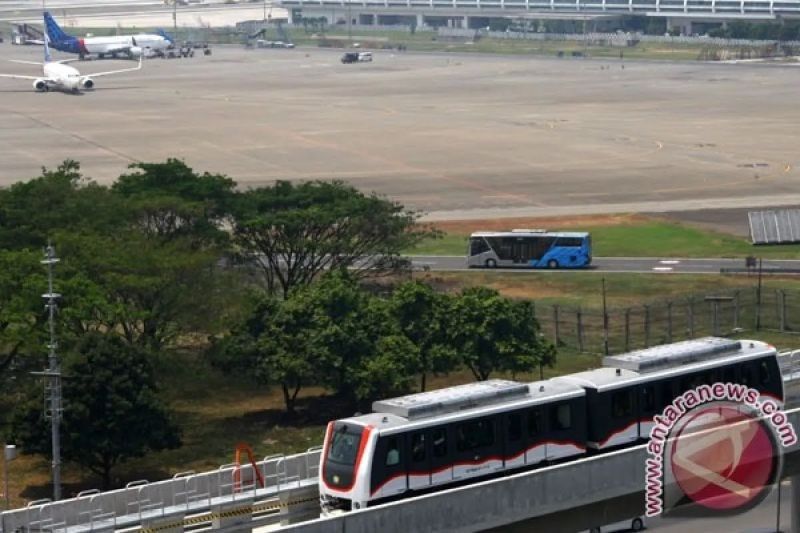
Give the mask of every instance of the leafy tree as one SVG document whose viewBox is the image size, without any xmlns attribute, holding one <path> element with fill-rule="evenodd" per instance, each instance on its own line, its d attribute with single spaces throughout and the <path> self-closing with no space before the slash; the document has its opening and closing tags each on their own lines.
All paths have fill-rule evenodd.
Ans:
<svg viewBox="0 0 800 533">
<path fill-rule="evenodd" d="M 112 231 L 120 224 L 122 207 L 115 204 L 107 189 L 82 176 L 79 164 L 68 159 L 54 171 L 43 169 L 42 176 L 26 182 L 19 182 L 6 189 L 0 189 L 0 249 L 43 248 L 56 231 L 93 232 L 97 229 Z"/>
<path fill-rule="evenodd" d="M 74 352 L 65 356 L 63 388 L 65 406 L 62 425 L 61 441 L 63 458 L 85 467 L 102 478 L 103 489 L 110 488 L 112 470 L 121 463 L 153 451 L 176 448 L 181 445 L 179 428 L 174 423 L 159 398 L 153 371 L 144 352 L 127 345 L 117 337 L 93 333 L 81 339 Z M 44 419 L 40 387 L 33 387 L 31 401 L 16 411 L 13 426 L 14 437 L 28 453 L 50 454 L 50 441 L 49 428 Z"/>
<path fill-rule="evenodd" d="M 453 308 L 450 329 L 454 345 L 465 365 L 469 368 L 476 380 L 487 380 L 494 371 L 528 372 L 544 365 L 551 366 L 555 361 L 555 349 L 539 336 L 539 328 L 530 302 L 516 302 L 501 296 L 497 291 L 483 287 L 472 287 L 464 290 L 457 298 Z"/>
<path fill-rule="evenodd" d="M 448 325 L 451 313 L 452 298 L 446 294 L 436 292 L 431 286 L 418 281 L 411 281 L 398 286 L 392 294 L 389 307 L 390 315 L 397 323 L 400 330 L 415 348 L 415 352 L 419 354 L 419 366 L 421 375 L 420 386 L 421 391 L 426 391 L 426 378 L 429 373 L 439 374 L 451 371 L 458 363 L 457 355 L 448 341 Z"/>
<path fill-rule="evenodd" d="M 242 192 L 234 217 L 234 238 L 239 247 L 252 257 L 257 257 L 269 292 L 278 293 L 285 299 L 294 288 L 307 285 L 324 270 L 351 268 L 356 277 L 378 272 L 394 271 L 406 265 L 400 253 L 424 239 L 439 234 L 428 228 L 415 224 L 418 215 L 405 209 L 399 204 L 374 195 L 368 196 L 340 181 L 326 182 L 316 181 L 297 184 L 280 180 L 273 186 Z"/>
<path fill-rule="evenodd" d="M 40 264 L 41 255 L 34 252 L 0 250 L 0 380 L 10 374 L 13 369 L 19 372 L 31 371 L 37 359 L 30 354 L 42 353 L 42 343 L 41 336 L 44 332 L 41 326 L 43 316 L 41 295 L 45 287 L 44 274 Z"/>
<path fill-rule="evenodd" d="M 137 163 L 130 166 L 134 172 L 120 176 L 112 187 L 112 192 L 125 200 L 125 204 L 132 212 L 136 227 L 147 235 L 163 239 L 173 239 L 181 237 L 191 237 L 194 241 L 225 243 L 228 235 L 220 226 L 227 220 L 234 195 L 235 181 L 224 176 L 206 173 L 197 174 L 181 160 L 169 159 L 164 163 Z"/>
</svg>

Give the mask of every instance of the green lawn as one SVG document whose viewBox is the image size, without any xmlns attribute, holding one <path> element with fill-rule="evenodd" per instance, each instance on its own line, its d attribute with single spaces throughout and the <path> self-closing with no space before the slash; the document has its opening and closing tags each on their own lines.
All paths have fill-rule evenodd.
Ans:
<svg viewBox="0 0 800 533">
<path fill-rule="evenodd" d="M 606 226 L 588 226 L 583 229 L 591 233 L 593 242 L 593 255 L 603 257 L 708 257 L 744 257 L 751 255 L 767 258 L 782 258 L 791 259 L 800 258 L 800 245 L 764 246 L 754 247 L 746 239 L 726 234 L 666 221 L 650 220 L 635 224 Z M 467 243 L 467 234 L 447 233 L 440 239 L 426 241 L 408 252 L 413 255 L 449 255 L 464 256 Z"/>
</svg>

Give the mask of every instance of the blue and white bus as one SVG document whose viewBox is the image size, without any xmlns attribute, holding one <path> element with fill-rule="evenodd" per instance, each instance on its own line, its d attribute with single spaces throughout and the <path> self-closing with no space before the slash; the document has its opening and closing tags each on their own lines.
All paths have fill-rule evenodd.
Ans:
<svg viewBox="0 0 800 533">
<path fill-rule="evenodd" d="M 467 254 L 467 264 L 470 268 L 475 267 L 491 268 L 502 267 L 535 268 L 582 268 L 590 265 L 592 256 L 590 235 L 586 232 L 552 232 L 536 229 L 515 229 L 508 232 L 476 232 L 471 234 Z"/>
</svg>

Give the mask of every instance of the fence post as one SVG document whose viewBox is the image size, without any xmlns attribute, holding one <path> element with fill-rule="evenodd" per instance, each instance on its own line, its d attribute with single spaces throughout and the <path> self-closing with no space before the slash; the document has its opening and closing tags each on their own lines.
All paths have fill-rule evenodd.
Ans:
<svg viewBox="0 0 800 533">
<path fill-rule="evenodd" d="M 554 319 L 554 343 L 556 347 L 560 346 L 559 323 L 559 307 L 556 303 L 553 307 Z"/>
<path fill-rule="evenodd" d="M 578 348 L 579 352 L 584 352 L 583 339 L 582 316 L 582 312 L 580 306 L 577 310 L 576 315 L 577 323 L 576 321 Z"/>
<path fill-rule="evenodd" d="M 650 333 L 650 310 L 649 305 L 644 305 L 644 336 L 645 334 L 644 345 L 645 347 L 649 347 Z"/>
<path fill-rule="evenodd" d="M 740 303 L 739 301 L 740 291 L 736 290 L 734 294 L 734 319 L 733 326 L 734 330 L 739 330 L 739 315 Z"/>
<path fill-rule="evenodd" d="M 624 339 L 625 347 L 625 352 L 630 351 L 630 308 L 625 308 L 625 320 L 624 329 L 625 341 Z"/>
<path fill-rule="evenodd" d="M 689 338 L 694 338 L 695 336 L 694 318 L 693 305 L 693 297 L 690 296 L 688 299 L 688 311 L 687 315 L 688 327 Z"/>
<path fill-rule="evenodd" d="M 667 342 L 670 343 L 672 342 L 673 329 L 672 318 L 672 303 L 670 300 L 667 304 Z"/>
<path fill-rule="evenodd" d="M 779 300 L 780 331 L 785 333 L 786 329 L 786 294 L 784 290 L 778 290 Z"/>
</svg>

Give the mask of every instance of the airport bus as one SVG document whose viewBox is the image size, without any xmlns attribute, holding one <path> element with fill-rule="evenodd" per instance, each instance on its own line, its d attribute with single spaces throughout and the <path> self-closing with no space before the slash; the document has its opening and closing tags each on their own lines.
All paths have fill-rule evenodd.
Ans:
<svg viewBox="0 0 800 533">
<path fill-rule="evenodd" d="M 586 232 L 553 232 L 537 229 L 516 229 L 506 232 L 490 232 L 486 231 L 471 233 L 467 253 L 467 267 L 489 268 L 504 267 L 531 268 L 583 268 L 590 265 L 592 256 L 590 235 Z"/>
</svg>

